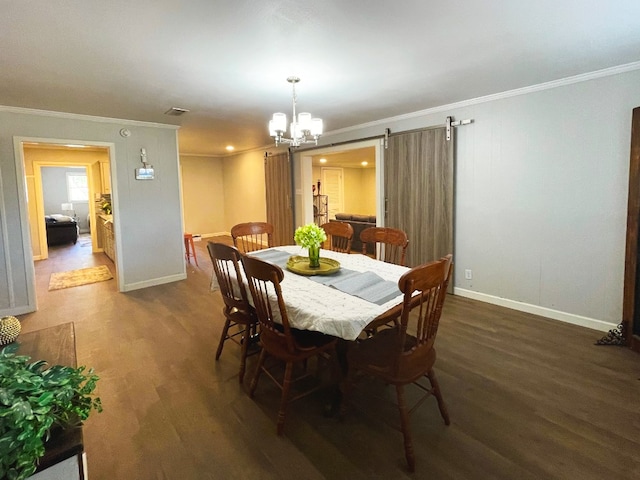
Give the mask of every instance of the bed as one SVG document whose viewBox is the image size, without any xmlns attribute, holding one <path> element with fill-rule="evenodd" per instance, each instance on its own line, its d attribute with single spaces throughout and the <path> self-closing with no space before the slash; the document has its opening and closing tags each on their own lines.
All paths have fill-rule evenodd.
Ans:
<svg viewBox="0 0 640 480">
<path fill-rule="evenodd" d="M 65 215 L 55 214 L 45 216 L 45 220 L 48 246 L 61 245 L 69 243 L 76 244 L 79 232 L 78 225 L 75 219 Z"/>
</svg>

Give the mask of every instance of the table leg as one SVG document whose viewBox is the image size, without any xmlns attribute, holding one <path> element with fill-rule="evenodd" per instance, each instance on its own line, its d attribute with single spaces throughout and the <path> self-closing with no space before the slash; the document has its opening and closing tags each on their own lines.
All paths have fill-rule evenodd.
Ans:
<svg viewBox="0 0 640 480">
<path fill-rule="evenodd" d="M 324 414 L 327 417 L 332 417 L 340 413 L 345 385 L 343 384 L 346 380 L 348 371 L 347 354 L 348 347 L 350 342 L 343 339 L 339 339 L 336 345 L 334 367 L 335 374 L 336 379 L 334 391 L 331 399 L 329 403 L 325 405 Z"/>
</svg>

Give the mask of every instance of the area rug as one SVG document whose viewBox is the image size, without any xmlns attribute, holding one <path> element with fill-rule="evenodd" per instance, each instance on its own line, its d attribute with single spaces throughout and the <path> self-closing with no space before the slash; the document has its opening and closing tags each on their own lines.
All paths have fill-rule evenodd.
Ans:
<svg viewBox="0 0 640 480">
<path fill-rule="evenodd" d="M 106 265 L 101 265 L 101 266 L 56 273 L 51 274 L 49 286 L 49 291 L 67 288 L 104 281 L 114 278 Z"/>
</svg>

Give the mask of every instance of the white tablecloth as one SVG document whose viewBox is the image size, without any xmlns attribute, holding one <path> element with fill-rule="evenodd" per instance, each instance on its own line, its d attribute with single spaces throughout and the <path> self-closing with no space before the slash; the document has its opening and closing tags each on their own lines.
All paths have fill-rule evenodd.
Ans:
<svg viewBox="0 0 640 480">
<path fill-rule="evenodd" d="M 296 274 L 283 268 L 285 275 L 281 285 L 282 292 L 291 326 L 300 329 L 317 331 L 348 340 L 355 340 L 369 323 L 383 313 L 402 302 L 402 295 L 398 290 L 398 296 L 380 305 L 376 304 L 314 281 L 309 277 Z M 340 262 L 342 268 L 360 272 L 373 272 L 385 280 L 397 283 L 400 277 L 408 268 L 379 261 L 360 254 L 347 254 L 324 250 L 320 250 L 321 257 L 331 258 Z M 281 250 L 293 255 L 307 256 L 307 250 L 297 246 L 280 246 L 267 250 Z M 259 255 L 266 250 L 253 253 Z"/>
</svg>

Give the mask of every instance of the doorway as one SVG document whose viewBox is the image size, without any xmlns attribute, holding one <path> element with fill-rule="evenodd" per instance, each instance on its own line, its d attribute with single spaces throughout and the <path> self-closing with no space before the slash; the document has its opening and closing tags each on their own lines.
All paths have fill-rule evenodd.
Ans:
<svg viewBox="0 0 640 480">
<path fill-rule="evenodd" d="M 329 206 L 336 205 L 344 210 L 340 212 L 336 210 L 331 213 L 354 213 L 376 215 L 379 225 L 383 224 L 381 212 L 384 212 L 382 189 L 382 140 L 376 139 L 337 146 L 317 149 L 299 154 L 296 158 L 296 170 L 301 174 L 296 180 L 302 183 L 296 185 L 296 223 L 299 225 L 314 222 L 313 198 L 318 194 L 317 182 L 320 178 L 320 194 L 333 194 L 335 189 L 328 184 L 322 172 L 329 168 L 336 168 L 341 170 L 343 188 L 335 193 L 343 198 L 336 201 L 328 198 Z M 338 183 L 336 188 L 340 188 Z"/>
<path fill-rule="evenodd" d="M 48 258 L 48 250 L 46 234 L 45 215 L 54 213 L 74 216 L 76 211 L 73 205 L 73 193 L 69 193 L 66 185 L 59 183 L 67 181 L 61 169 L 68 169 L 68 174 L 74 169 L 84 169 L 87 181 L 87 197 L 82 209 L 84 217 L 80 223 L 90 230 L 93 253 L 100 253 L 102 249 L 96 232 L 97 216 L 100 212 L 99 205 L 102 198 L 111 194 L 110 163 L 110 148 L 96 145 L 44 143 L 40 142 L 23 142 L 22 147 L 23 160 L 29 205 L 29 221 L 33 260 L 44 260 Z M 45 197 L 43 182 L 47 183 L 50 192 L 56 191 L 55 198 L 67 200 L 54 205 L 49 201 L 45 206 Z M 51 169 L 57 169 L 59 174 L 56 182 L 47 181 Z M 72 207 L 65 212 L 63 207 Z"/>
<path fill-rule="evenodd" d="M 101 213 L 99 200 L 106 194 L 111 195 L 111 168 L 114 152 L 112 143 L 26 138 L 14 138 L 16 161 L 21 163 L 26 188 L 24 194 L 27 207 L 27 216 L 21 220 L 28 226 L 29 235 L 25 239 L 25 254 L 31 253 L 31 269 L 27 269 L 27 280 L 30 285 L 30 308 L 36 309 L 35 289 L 36 273 L 35 262 L 49 259 L 45 219 L 45 213 L 50 213 L 45 207 L 43 188 L 43 172 L 50 168 L 85 171 L 87 191 L 86 213 L 83 224 L 91 231 L 86 238 L 90 243 L 85 246 L 81 253 L 100 254 L 103 250 L 99 242 L 97 232 L 97 215 Z M 67 201 L 50 208 L 73 217 L 75 208 L 72 202 Z M 119 285 L 119 277 L 114 261 L 112 265 L 114 275 Z M 65 212 L 63 207 L 71 207 Z M 66 185 L 61 188 L 66 191 Z"/>
</svg>

